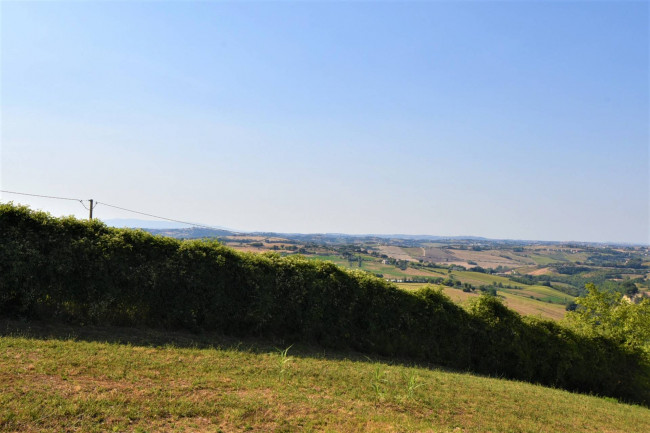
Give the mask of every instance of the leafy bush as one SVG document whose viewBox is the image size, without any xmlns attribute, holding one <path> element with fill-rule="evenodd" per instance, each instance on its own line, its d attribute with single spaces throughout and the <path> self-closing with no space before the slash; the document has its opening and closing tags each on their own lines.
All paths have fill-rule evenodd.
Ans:
<svg viewBox="0 0 650 433">
<path fill-rule="evenodd" d="M 576 308 L 567 315 L 565 321 L 568 326 L 583 335 L 605 337 L 632 349 L 644 351 L 650 359 L 650 298 L 641 298 L 638 304 L 626 299 L 619 293 L 615 292 L 600 291 L 594 284 L 588 284 L 586 288 L 588 292 L 586 296 L 576 299 Z"/>
</svg>

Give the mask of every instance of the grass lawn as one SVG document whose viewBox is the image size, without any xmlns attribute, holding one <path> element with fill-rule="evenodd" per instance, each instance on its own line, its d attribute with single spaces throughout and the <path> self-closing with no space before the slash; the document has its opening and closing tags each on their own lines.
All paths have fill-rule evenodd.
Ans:
<svg viewBox="0 0 650 433">
<path fill-rule="evenodd" d="M 650 432 L 650 410 L 644 407 L 517 382 L 434 369 L 394 364 L 344 353 L 325 353 L 306 348 L 293 347 L 287 352 L 255 344 L 221 340 L 221 347 L 186 348 L 197 336 L 125 329 L 114 330 L 79 328 L 54 330 L 55 335 L 75 334 L 77 338 L 44 338 L 44 330 L 22 336 L 0 336 L 0 432 L 98 432 L 103 431 L 152 432 L 237 432 L 241 431 L 406 432 Z M 128 344 L 101 341 L 116 341 L 123 337 Z"/>
</svg>

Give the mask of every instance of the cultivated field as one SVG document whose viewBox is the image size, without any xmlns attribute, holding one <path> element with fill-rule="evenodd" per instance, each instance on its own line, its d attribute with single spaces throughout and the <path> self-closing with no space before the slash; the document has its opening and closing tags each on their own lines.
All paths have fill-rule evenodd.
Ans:
<svg viewBox="0 0 650 433">
<path fill-rule="evenodd" d="M 401 260 L 412 261 L 417 261 L 418 257 L 416 256 L 414 257 L 402 248 L 397 246 L 392 246 L 382 245 L 378 247 L 378 251 L 382 254 Z M 421 251 L 421 248 L 417 248 L 417 250 Z"/>
<path fill-rule="evenodd" d="M 542 302 L 536 299 L 529 298 L 517 291 L 506 289 L 498 292 L 499 296 L 503 297 L 505 303 L 508 307 L 522 315 L 527 315 L 540 316 L 545 319 L 560 320 L 566 315 L 565 305 Z M 436 286 L 441 288 L 446 295 L 450 297 L 453 301 L 462 305 L 469 300 L 480 297 L 480 292 L 465 292 L 460 289 L 442 286 Z M 401 288 L 407 290 L 415 290 L 427 285 L 423 283 L 396 283 Z"/>
<path fill-rule="evenodd" d="M 452 279 L 475 286 L 473 287 L 503 285 L 497 290 L 508 306 L 523 315 L 539 315 L 548 319 L 558 320 L 565 316 L 565 305 L 575 299 L 574 297 L 549 287 L 538 285 L 528 285 L 514 282 L 506 277 L 484 273 L 458 270 L 430 268 L 423 267 L 419 268 L 409 267 L 401 269 L 389 264 L 383 264 L 379 259 L 363 254 L 359 254 L 353 257 L 361 258 L 361 263 L 357 260 L 348 260 L 340 256 L 332 254 L 325 255 L 324 254 L 306 256 L 311 259 L 330 261 L 338 265 L 349 268 L 358 268 L 376 274 L 381 274 L 383 278 L 397 280 L 400 287 L 411 290 L 423 287 L 427 283 L 405 283 L 399 282 L 423 277 Z M 451 299 L 460 303 L 468 299 L 479 296 L 481 292 L 476 290 L 471 293 L 464 292 L 459 288 L 452 288 L 441 286 Z"/>
</svg>

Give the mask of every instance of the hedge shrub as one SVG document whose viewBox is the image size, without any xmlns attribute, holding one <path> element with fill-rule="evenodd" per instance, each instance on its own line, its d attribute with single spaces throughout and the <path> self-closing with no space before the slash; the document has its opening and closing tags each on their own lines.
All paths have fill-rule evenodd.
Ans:
<svg viewBox="0 0 650 433">
<path fill-rule="evenodd" d="M 362 271 L 348 271 L 327 262 L 309 261 L 297 256 L 281 257 L 276 254 L 254 254 L 237 252 L 214 241 L 182 241 L 151 235 L 143 231 L 110 228 L 98 221 L 80 221 L 73 218 L 61 218 L 4 203 L 0 207 L 0 316 L 73 322 L 83 324 L 145 326 L 197 331 L 206 330 L 239 336 L 263 336 L 318 344 L 330 348 L 349 348 L 363 352 L 423 361 L 460 369 L 614 397 L 647 405 L 650 400 L 650 365 L 643 355 L 606 339 L 581 336 L 553 322 L 521 317 L 490 296 L 480 298 L 466 311 L 440 292 L 430 288 L 413 293 L 399 290 L 395 286 Z"/>
</svg>

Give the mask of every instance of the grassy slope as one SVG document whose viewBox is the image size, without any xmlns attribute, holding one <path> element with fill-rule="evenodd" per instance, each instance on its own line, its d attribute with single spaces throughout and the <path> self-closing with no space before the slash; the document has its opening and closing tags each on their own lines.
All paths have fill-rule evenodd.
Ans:
<svg viewBox="0 0 650 433">
<path fill-rule="evenodd" d="M 483 432 L 487 431 L 538 432 L 650 432 L 650 410 L 605 399 L 566 392 L 523 383 L 386 363 L 294 352 L 284 356 L 278 351 L 227 345 L 224 349 L 136 345 L 53 339 L 0 336 L 0 431 L 224 431 L 333 431 L 349 432 L 382 431 Z M 142 331 L 122 330 L 131 337 Z M 102 340 L 102 333 L 91 338 Z M 155 338 L 167 338 L 162 333 Z"/>
</svg>

